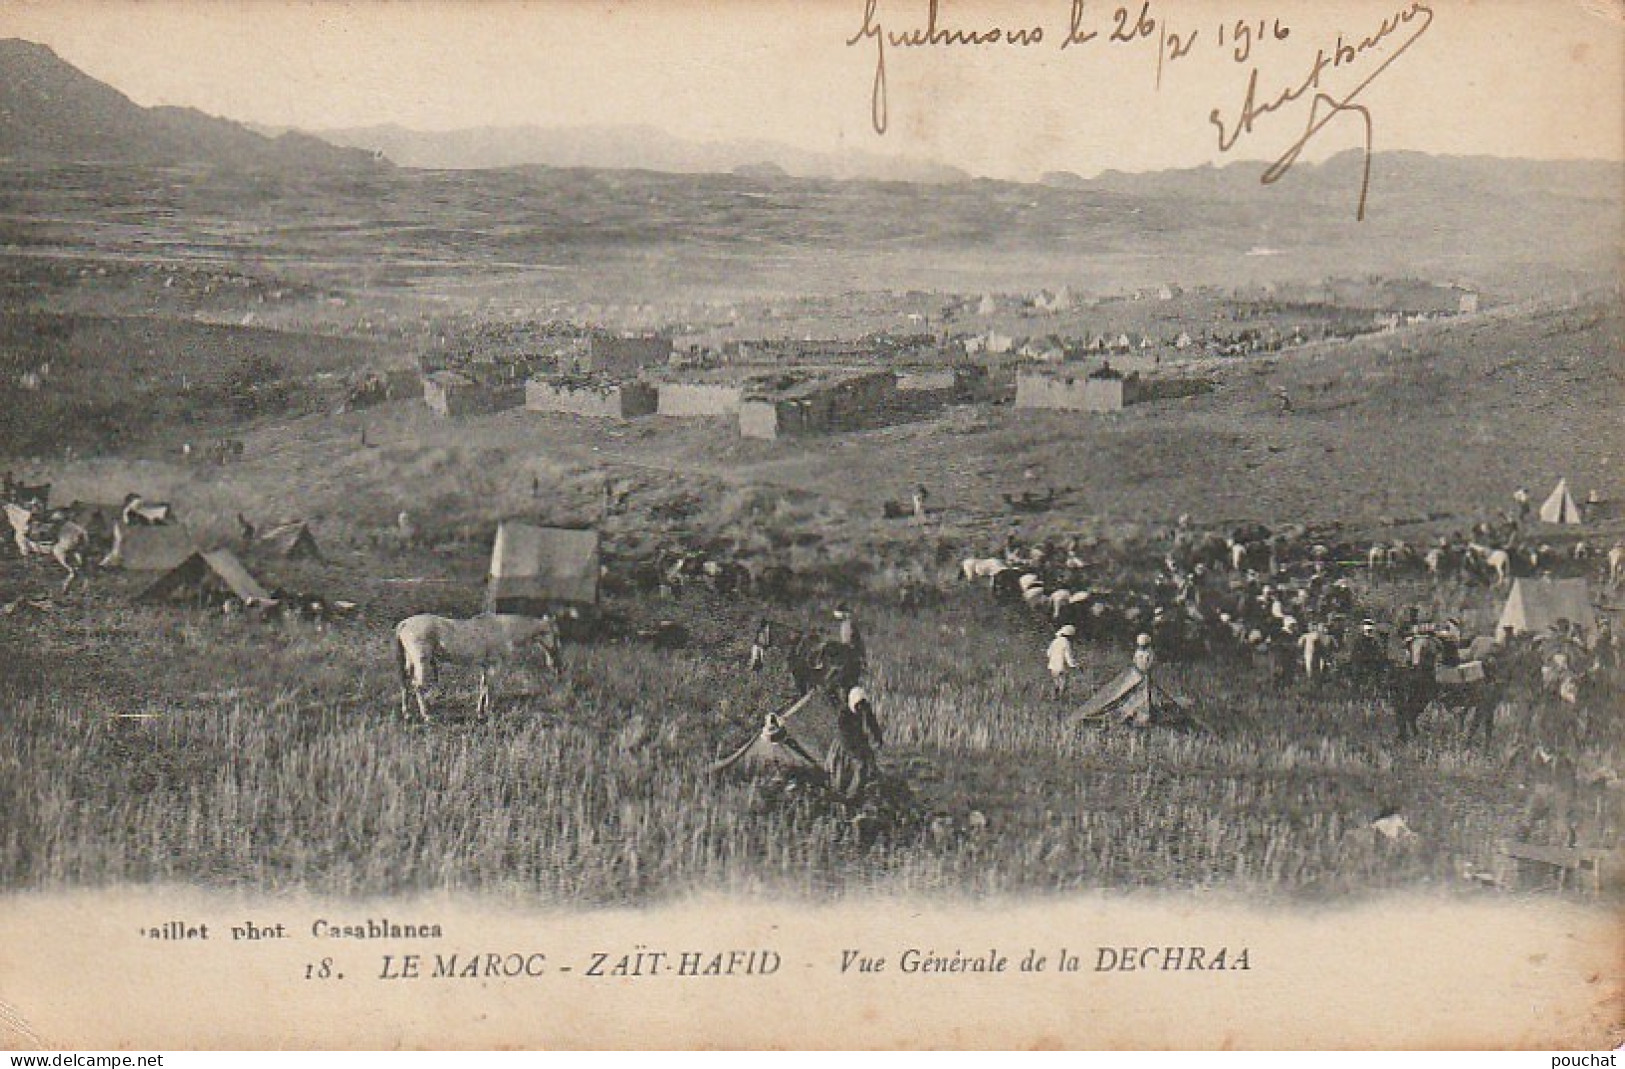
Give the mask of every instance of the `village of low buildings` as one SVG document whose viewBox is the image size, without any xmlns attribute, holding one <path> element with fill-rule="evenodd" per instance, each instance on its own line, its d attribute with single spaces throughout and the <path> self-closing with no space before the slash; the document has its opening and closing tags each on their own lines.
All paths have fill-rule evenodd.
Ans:
<svg viewBox="0 0 1625 1069">
<path fill-rule="evenodd" d="M 814 336 L 809 329 L 830 324 L 811 308 L 726 309 L 719 323 L 682 323 L 660 330 L 616 331 L 553 322 L 508 346 L 486 345 L 423 359 L 422 386 L 426 406 L 447 419 L 510 408 L 596 420 L 707 419 L 729 426 L 742 438 L 762 440 L 863 429 L 925 417 L 947 405 L 975 400 L 1010 404 L 1014 409 L 1109 414 L 1136 405 L 1187 397 L 1210 390 L 1210 362 L 1393 332 L 1406 325 L 1479 312 L 1479 293 L 1457 285 L 1371 279 L 1332 281 L 1243 292 L 1187 291 L 1169 285 L 1100 299 L 1078 299 L 1065 286 L 1024 296 L 990 295 L 927 301 L 927 295 L 902 295 L 892 309 L 857 309 L 842 321 L 845 328 L 868 328 L 858 337 Z"/>
</svg>

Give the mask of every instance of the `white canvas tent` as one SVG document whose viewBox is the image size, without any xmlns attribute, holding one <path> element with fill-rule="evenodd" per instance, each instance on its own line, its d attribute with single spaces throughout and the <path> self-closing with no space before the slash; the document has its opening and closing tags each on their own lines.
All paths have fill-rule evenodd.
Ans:
<svg viewBox="0 0 1625 1069">
<path fill-rule="evenodd" d="M 130 572 L 168 572 L 178 567 L 198 550 L 198 542 L 190 530 L 179 524 L 129 527 L 118 521 L 113 528 L 113 547 L 100 562 L 102 567 L 123 569 Z"/>
<path fill-rule="evenodd" d="M 1498 622 L 1497 635 L 1510 626 L 1515 634 L 1547 632 L 1556 621 L 1565 620 L 1577 624 L 1588 634 L 1595 630 L 1596 618 L 1585 579 L 1540 579 L 1520 578 L 1515 580 Z"/>
<path fill-rule="evenodd" d="M 1556 524 L 1574 525 L 1582 523 L 1582 516 L 1569 491 L 1566 478 L 1562 478 L 1552 492 L 1540 508 L 1539 515 L 1542 522 Z"/>
<path fill-rule="evenodd" d="M 600 544 L 598 531 L 540 526 L 510 519 L 499 524 L 492 549 L 485 608 L 493 612 L 538 612 L 555 603 L 590 605 L 597 603 L 600 566 Z"/>
<path fill-rule="evenodd" d="M 1152 679 L 1131 666 L 1126 668 L 1093 694 L 1073 716 L 1074 723 L 1079 724 L 1112 720 L 1142 725 L 1153 723 L 1161 719 L 1182 718 L 1191 712 L 1192 706 L 1188 699 L 1172 695 L 1155 683 Z"/>
</svg>

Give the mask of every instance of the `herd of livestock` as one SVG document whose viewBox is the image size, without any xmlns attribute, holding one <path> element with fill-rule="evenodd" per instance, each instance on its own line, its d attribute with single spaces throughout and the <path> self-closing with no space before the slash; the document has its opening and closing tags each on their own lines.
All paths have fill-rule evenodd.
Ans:
<svg viewBox="0 0 1625 1069">
<path fill-rule="evenodd" d="M 1625 540 L 1594 546 L 1584 535 L 1545 539 L 1517 517 L 1504 517 L 1422 542 L 1351 543 L 1336 528 L 1239 526 L 1227 532 L 1199 528 L 1183 516 L 1172 529 L 1135 546 L 1074 538 L 1024 543 L 1010 534 L 996 555 L 963 558 L 957 571 L 966 583 L 984 583 L 996 598 L 1031 610 L 1046 626 L 1089 641 L 1147 643 L 1164 663 L 1219 658 L 1251 663 L 1272 684 L 1342 684 L 1391 702 L 1402 738 L 1409 738 L 1423 709 L 1436 700 L 1470 713 L 1474 729 L 1489 737 L 1496 706 L 1508 683 L 1525 675 L 1561 700 L 1574 703 L 1617 684 L 1619 657 L 1606 613 L 1589 632 L 1568 624 L 1541 635 L 1469 635 L 1455 618 L 1435 619 L 1432 604 L 1402 603 L 1383 614 L 1374 608 L 1382 590 L 1416 593 L 1418 583 L 1504 591 L 1519 577 L 1582 576 L 1611 591 L 1625 580 Z M 130 528 L 171 523 L 172 507 L 130 493 L 118 507 L 82 504 L 50 508 L 50 485 L 23 485 L 6 474 L 0 495 L 19 555 L 52 558 L 66 571 L 65 590 Z M 604 591 L 676 593 L 698 583 L 715 594 L 767 598 L 786 595 L 794 579 L 788 568 L 754 566 L 720 555 L 669 549 L 604 570 Z M 278 590 L 251 610 L 323 619 L 346 605 Z M 792 666 L 812 656 L 789 642 Z M 239 516 L 246 541 L 254 530 Z"/>
<path fill-rule="evenodd" d="M 1543 633 L 1468 634 L 1458 618 L 1435 619 L 1433 607 L 1397 597 L 1423 583 L 1505 592 L 1515 578 L 1584 577 L 1611 591 L 1625 578 L 1625 540 L 1600 551 L 1582 536 L 1555 541 L 1531 539 L 1526 525 L 1508 517 L 1417 545 L 1393 540 L 1364 545 L 1337 539 L 1335 529 L 1239 527 L 1228 533 L 1196 529 L 1183 517 L 1165 538 L 1140 550 L 1141 568 L 1133 570 L 1133 553 L 1102 543 L 1051 539 L 1024 546 L 1012 535 L 996 555 L 966 558 L 959 563 L 963 581 L 985 584 L 995 597 L 1027 608 L 1047 625 L 1087 640 L 1147 642 L 1163 662 L 1219 658 L 1255 665 L 1273 686 L 1339 684 L 1392 703 L 1402 741 L 1412 737 L 1422 712 L 1434 702 L 1454 707 L 1487 739 L 1507 684 L 1525 678 L 1563 702 L 1577 703 L 1619 684 L 1619 649 L 1606 613 L 1588 630 L 1565 620 Z M 1372 608 L 1376 595 L 1390 585 L 1400 604 L 1386 614 Z"/>
</svg>

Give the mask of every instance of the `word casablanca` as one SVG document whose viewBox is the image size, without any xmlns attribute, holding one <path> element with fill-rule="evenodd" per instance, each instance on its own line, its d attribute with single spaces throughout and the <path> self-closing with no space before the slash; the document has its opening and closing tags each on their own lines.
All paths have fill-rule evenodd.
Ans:
<svg viewBox="0 0 1625 1069">
<path fill-rule="evenodd" d="M 367 918 L 361 921 L 340 922 L 318 917 L 309 927 L 311 937 L 317 939 L 363 939 L 381 940 L 404 939 L 439 939 L 444 935 L 438 923 L 403 923 L 384 918 Z M 223 927 L 217 923 L 212 935 L 209 923 L 174 918 L 162 923 L 138 929 L 138 935 L 146 939 L 167 941 L 206 940 L 226 937 L 219 934 Z M 229 925 L 229 938 L 233 941 L 286 940 L 294 938 L 295 930 L 284 922 L 257 922 L 249 920 Z"/>
<path fill-rule="evenodd" d="M 957 949 L 950 953 L 910 948 L 892 956 L 876 955 L 855 948 L 841 951 L 840 973 L 870 973 L 893 972 L 924 975 L 998 974 L 1010 972 L 1080 972 L 1084 955 L 1063 948 L 1051 956 L 1031 947 L 1017 957 L 996 949 L 970 954 Z M 1178 971 L 1217 972 L 1250 970 L 1250 953 L 1248 948 L 1193 946 L 1099 946 L 1094 949 L 1093 972 Z"/>
</svg>

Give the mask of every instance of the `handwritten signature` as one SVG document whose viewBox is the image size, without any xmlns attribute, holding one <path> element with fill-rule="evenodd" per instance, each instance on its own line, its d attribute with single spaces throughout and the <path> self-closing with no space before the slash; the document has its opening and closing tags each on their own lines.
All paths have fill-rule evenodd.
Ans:
<svg viewBox="0 0 1625 1069">
<path fill-rule="evenodd" d="M 1302 134 L 1264 172 L 1260 181 L 1268 186 L 1286 175 L 1307 146 L 1334 118 L 1346 112 L 1356 114 L 1363 123 L 1364 143 L 1363 171 L 1356 218 L 1364 220 L 1370 182 L 1373 130 L 1370 110 L 1355 100 L 1431 27 L 1434 11 L 1425 3 L 1413 2 L 1410 7 L 1384 19 L 1373 33 L 1350 45 L 1340 36 L 1329 56 L 1325 48 L 1318 49 L 1309 71 L 1299 84 L 1281 90 L 1273 99 L 1260 99 L 1259 86 L 1260 72 L 1256 64 L 1251 70 L 1239 114 L 1227 125 L 1220 108 L 1213 109 L 1208 119 L 1218 130 L 1218 148 L 1221 153 L 1229 152 L 1244 135 L 1253 133 L 1256 120 L 1289 106 L 1312 92 Z M 1322 77 L 1327 71 L 1356 64 L 1364 54 L 1383 45 L 1391 37 L 1397 45 L 1382 62 L 1341 98 L 1320 89 Z M 1396 37 L 1408 28 L 1408 37 Z"/>
<path fill-rule="evenodd" d="M 1271 185 L 1286 175 L 1315 137 L 1341 114 L 1355 114 L 1364 126 L 1364 165 L 1356 217 L 1364 220 L 1370 185 L 1373 127 L 1370 109 L 1357 101 L 1361 94 L 1432 26 L 1434 12 L 1427 2 L 1419 0 L 1385 18 L 1369 35 L 1352 41 L 1339 36 L 1334 46 L 1320 48 L 1302 79 L 1267 96 L 1261 86 L 1260 51 L 1293 35 L 1282 19 L 1220 20 L 1214 26 L 1172 25 L 1156 0 L 1116 7 L 1108 18 L 1094 19 L 1086 0 L 1071 0 L 1067 26 L 1049 39 L 1058 43 L 1058 50 L 1155 49 L 1156 88 L 1161 89 L 1165 66 L 1185 66 L 1199 41 L 1239 65 L 1252 63 L 1239 111 L 1228 119 L 1223 108 L 1213 108 L 1208 118 L 1218 132 L 1218 152 L 1229 153 L 1266 118 L 1308 99 L 1302 134 L 1262 173 L 1261 184 Z M 887 48 L 950 48 L 955 50 L 1006 47 L 1028 49 L 1046 42 L 1045 26 L 1038 24 L 1016 26 L 985 24 L 970 29 L 943 26 L 938 0 L 929 0 L 924 24 L 901 30 L 889 28 L 880 17 L 880 0 L 865 0 L 861 27 L 844 42 L 850 47 L 873 42 L 875 54 L 871 92 L 871 122 L 876 134 L 885 135 L 889 124 Z M 1370 54 L 1382 48 L 1381 62 L 1350 90 L 1340 96 L 1322 86 L 1324 78 L 1343 68 L 1361 70 L 1378 57 Z"/>
</svg>

